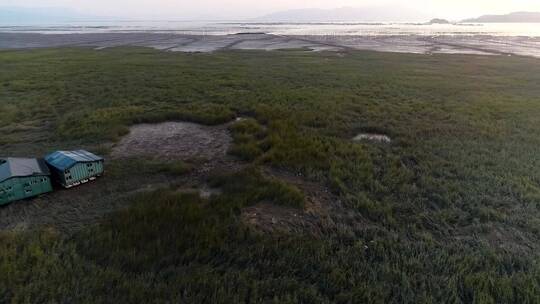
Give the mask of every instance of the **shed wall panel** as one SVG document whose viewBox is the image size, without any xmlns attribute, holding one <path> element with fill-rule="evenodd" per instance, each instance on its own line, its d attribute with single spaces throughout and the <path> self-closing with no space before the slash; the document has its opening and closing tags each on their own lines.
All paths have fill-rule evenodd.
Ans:
<svg viewBox="0 0 540 304">
<path fill-rule="evenodd" d="M 102 175 L 104 170 L 103 161 L 97 161 L 95 162 L 89 162 L 79 163 L 68 169 L 64 171 L 53 170 L 56 178 L 62 185 L 66 186 L 70 186 L 75 185 L 90 178 Z"/>
<path fill-rule="evenodd" d="M 32 176 L 30 177 L 24 177 L 12 178 L 1 183 L 0 184 L 0 205 L 6 204 L 15 201 L 40 195 L 52 191 L 52 186 L 50 178 L 47 176 Z"/>
</svg>

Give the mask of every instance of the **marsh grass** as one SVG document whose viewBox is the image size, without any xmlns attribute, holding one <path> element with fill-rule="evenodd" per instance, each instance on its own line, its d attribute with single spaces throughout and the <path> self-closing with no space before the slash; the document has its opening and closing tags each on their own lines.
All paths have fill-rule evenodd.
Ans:
<svg viewBox="0 0 540 304">
<path fill-rule="evenodd" d="M 133 197 L 136 207 L 114 214 L 101 224 L 67 237 L 50 230 L 29 233 L 1 232 L 0 241 L 0 302 L 240 302 L 263 303 L 540 303 L 539 231 L 540 163 L 540 123 L 540 63 L 533 58 L 351 52 L 340 58 L 331 53 L 281 52 L 219 52 L 212 54 L 163 53 L 146 49 L 117 48 L 99 52 L 83 49 L 0 51 L 0 119 L 4 133 L 0 139 L 3 154 L 43 153 L 59 146 L 100 146 L 123 135 L 132 123 L 183 120 L 219 125 L 241 115 L 251 118 L 231 125 L 234 142 L 231 153 L 253 164 L 253 171 L 213 178 L 210 183 L 223 189 L 223 195 L 209 200 L 165 190 Z M 340 228 L 319 238 L 258 234 L 241 223 L 238 216 L 242 208 L 262 201 L 302 208 L 302 192 L 280 181 L 264 179 L 255 168 L 260 165 L 276 167 L 329 186 L 349 213 L 364 220 L 359 223 L 330 218 Z M 163 167 L 129 161 L 125 166 L 113 166 L 113 175 L 119 179 L 130 174 L 159 174 Z M 350 140 L 360 131 L 373 131 L 391 135 L 392 143 L 384 146 Z"/>
</svg>

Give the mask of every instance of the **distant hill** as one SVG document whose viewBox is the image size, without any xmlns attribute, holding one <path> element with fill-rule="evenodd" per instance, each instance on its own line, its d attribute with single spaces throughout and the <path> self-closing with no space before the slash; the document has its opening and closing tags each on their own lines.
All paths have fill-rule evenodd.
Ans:
<svg viewBox="0 0 540 304">
<path fill-rule="evenodd" d="M 33 8 L 11 7 L 0 7 L 0 24 L 7 25 L 34 24 L 41 24 L 61 22 L 102 19 L 96 17 L 83 14 L 72 10 L 60 8 Z"/>
<path fill-rule="evenodd" d="M 423 20 L 428 19 L 424 14 L 401 7 L 391 6 L 382 6 L 380 7 L 373 7 L 361 8 L 345 7 L 333 9 L 300 9 L 281 11 L 257 18 L 256 21 L 273 22 L 349 22 L 353 21 L 360 22 L 381 22 L 385 21 L 406 22 Z"/>
<path fill-rule="evenodd" d="M 540 12 L 515 12 L 510 14 L 502 15 L 485 15 L 478 18 L 474 18 L 463 20 L 463 22 L 486 23 L 540 23 Z"/>
<path fill-rule="evenodd" d="M 435 18 L 436 19 L 432 19 L 429 23 L 430 24 L 450 24 L 450 22 L 449 21 L 445 19 Z"/>
</svg>

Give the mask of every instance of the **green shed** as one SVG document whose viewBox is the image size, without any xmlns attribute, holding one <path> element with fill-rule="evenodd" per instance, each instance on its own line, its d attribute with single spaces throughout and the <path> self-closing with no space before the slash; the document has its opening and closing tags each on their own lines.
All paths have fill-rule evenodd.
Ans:
<svg viewBox="0 0 540 304">
<path fill-rule="evenodd" d="M 14 201 L 32 197 L 49 192 L 53 190 L 51 185 L 50 172 L 44 160 L 40 159 L 15 158 L 0 159 L 0 205 L 4 205 Z"/>
<path fill-rule="evenodd" d="M 54 180 L 61 184 L 64 188 L 70 188 L 95 179 L 103 174 L 104 170 L 104 159 L 94 154 L 84 150 L 79 150 L 75 151 L 58 151 L 50 154 L 45 157 L 45 160 L 51 171 Z"/>
</svg>

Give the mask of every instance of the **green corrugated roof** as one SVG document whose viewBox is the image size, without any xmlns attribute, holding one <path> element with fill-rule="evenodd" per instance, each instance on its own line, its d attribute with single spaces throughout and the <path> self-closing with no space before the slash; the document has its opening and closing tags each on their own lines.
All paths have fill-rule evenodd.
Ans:
<svg viewBox="0 0 540 304">
<path fill-rule="evenodd" d="M 3 159 L 0 159 L 0 183 L 8 179 L 15 177 L 22 177 L 33 176 L 50 175 L 50 172 L 46 164 L 42 159 L 26 158 L 7 158 Z"/>
</svg>

